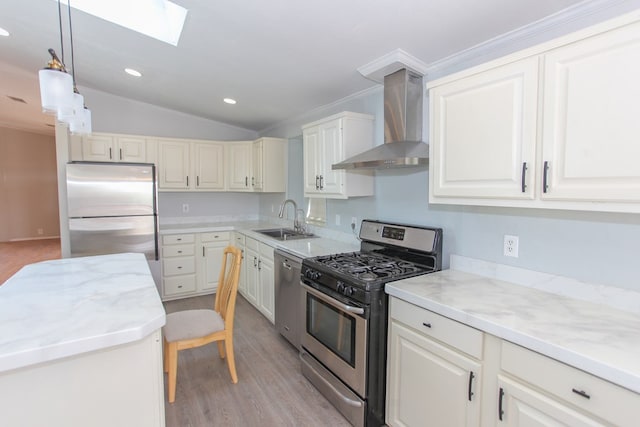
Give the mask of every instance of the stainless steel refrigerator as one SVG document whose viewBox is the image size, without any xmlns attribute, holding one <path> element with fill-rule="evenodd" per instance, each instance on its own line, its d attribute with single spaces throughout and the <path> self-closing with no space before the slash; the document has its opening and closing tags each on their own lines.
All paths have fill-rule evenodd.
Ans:
<svg viewBox="0 0 640 427">
<path fill-rule="evenodd" d="M 67 195 L 70 238 L 70 248 L 72 257 L 128 252 L 144 253 L 148 259 L 158 260 L 158 231 L 156 173 L 154 164 L 78 162 L 67 163 Z"/>
</svg>

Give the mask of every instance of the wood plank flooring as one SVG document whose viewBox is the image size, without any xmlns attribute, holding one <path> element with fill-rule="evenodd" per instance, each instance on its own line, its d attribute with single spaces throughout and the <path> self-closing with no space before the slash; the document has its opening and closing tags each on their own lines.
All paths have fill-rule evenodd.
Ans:
<svg viewBox="0 0 640 427">
<path fill-rule="evenodd" d="M 179 351 L 176 401 L 170 405 L 165 399 L 166 427 L 235 426 L 350 426 L 337 410 L 301 375 L 297 350 L 278 334 L 273 325 L 242 297 L 238 296 L 235 319 L 234 342 L 238 383 L 232 384 L 225 360 L 219 358 L 215 342 L 199 348 Z M 166 313 L 185 309 L 213 307 L 214 295 L 165 302 Z"/>
<path fill-rule="evenodd" d="M 2 284 L 25 265 L 46 260 L 57 259 L 61 258 L 60 238 L 54 238 L 52 239 L 33 240 L 9 242 L 0 242 L 0 285 Z"/>
</svg>

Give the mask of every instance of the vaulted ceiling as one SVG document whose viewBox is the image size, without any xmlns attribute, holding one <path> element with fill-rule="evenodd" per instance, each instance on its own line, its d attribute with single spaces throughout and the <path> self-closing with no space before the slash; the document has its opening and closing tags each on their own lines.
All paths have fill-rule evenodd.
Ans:
<svg viewBox="0 0 640 427">
<path fill-rule="evenodd" d="M 358 73 L 358 68 L 395 49 L 402 49 L 428 65 L 482 42 L 541 19 L 581 1 L 577 0 L 303 0 L 254 0 L 232 1 L 173 0 L 189 11 L 178 47 L 171 46 L 73 9 L 72 14 L 76 73 L 78 85 L 257 131 L 285 119 L 367 89 L 377 84 Z M 56 0 L 5 0 L 0 3 L 0 26 L 10 32 L 10 37 L 0 37 L 0 123 L 14 123 L 21 127 L 42 128 L 54 119 L 40 112 L 37 73 L 47 62 L 49 46 L 59 51 L 58 9 Z M 143 72 L 143 77 L 137 79 L 124 73 L 125 66 Z M 222 103 L 225 96 L 238 100 L 233 106 Z M 6 96 L 24 99 L 25 103 L 17 102 Z"/>
</svg>

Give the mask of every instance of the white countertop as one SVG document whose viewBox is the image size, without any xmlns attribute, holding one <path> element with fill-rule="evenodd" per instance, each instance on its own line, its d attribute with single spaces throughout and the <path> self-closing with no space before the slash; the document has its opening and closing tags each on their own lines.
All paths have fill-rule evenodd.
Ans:
<svg viewBox="0 0 640 427">
<path fill-rule="evenodd" d="M 445 270 L 440 272 L 389 283 L 385 287 L 388 294 L 517 344 L 528 348 L 634 391 L 640 393 L 640 313 L 625 311 L 604 304 L 577 299 L 492 278 L 455 270 Z"/>
<path fill-rule="evenodd" d="M 0 372 L 6 371 L 139 340 L 165 325 L 165 312 L 149 269 L 146 258 L 141 254 L 121 254 L 54 260 L 32 264 L 24 267 L 0 287 Z"/>
<path fill-rule="evenodd" d="M 343 241 L 321 236 L 309 238 L 286 241 L 281 241 L 256 232 L 255 230 L 274 228 L 279 228 L 283 225 L 267 221 L 254 220 L 256 221 L 224 221 L 174 224 L 160 225 L 160 234 L 193 233 L 221 231 L 238 231 L 249 237 L 253 238 L 269 245 L 277 249 L 281 249 L 302 258 L 312 257 L 337 253 L 356 251 L 360 249 L 359 243 Z"/>
</svg>

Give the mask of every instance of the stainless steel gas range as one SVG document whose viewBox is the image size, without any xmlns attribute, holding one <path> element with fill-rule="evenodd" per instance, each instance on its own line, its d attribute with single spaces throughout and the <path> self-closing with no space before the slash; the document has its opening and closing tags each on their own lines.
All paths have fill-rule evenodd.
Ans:
<svg viewBox="0 0 640 427">
<path fill-rule="evenodd" d="M 302 362 L 302 372 L 327 399 L 355 426 L 384 426 L 388 299 L 383 289 L 386 283 L 440 270 L 442 259 L 442 229 L 386 223 L 370 220 L 363 220 L 360 231 L 361 248 L 359 252 L 345 253 L 303 259 L 301 274 L 305 316 L 300 357 Z"/>
</svg>

